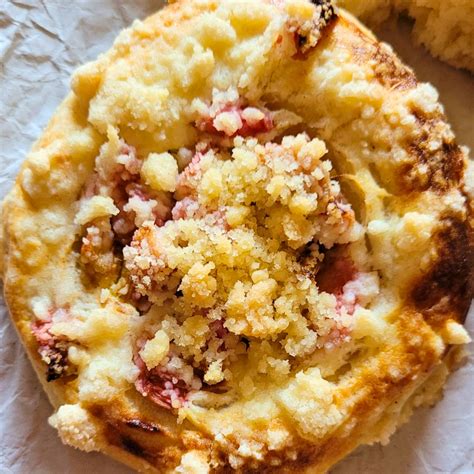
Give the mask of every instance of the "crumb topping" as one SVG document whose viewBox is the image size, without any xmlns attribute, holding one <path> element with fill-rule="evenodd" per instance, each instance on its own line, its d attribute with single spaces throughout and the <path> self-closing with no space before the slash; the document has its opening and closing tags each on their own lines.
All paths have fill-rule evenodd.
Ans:
<svg viewBox="0 0 474 474">
<path fill-rule="evenodd" d="M 233 137 L 237 136 L 246 137 L 270 131 L 274 125 L 271 112 L 262 107 L 245 106 L 243 100 L 239 97 L 238 92 L 234 89 L 230 89 L 224 92 L 216 90 L 213 91 L 212 103 L 208 105 L 196 100 L 194 106 L 198 113 L 198 118 L 196 121 L 196 126 L 199 131 L 214 135 L 221 135 L 225 137 Z"/>
<path fill-rule="evenodd" d="M 285 136 L 280 144 L 272 142 L 261 144 L 254 138 L 235 137 L 232 148 L 216 147 L 206 142 L 197 145 L 194 155 L 177 177 L 171 219 L 160 225 L 151 220 L 140 225 L 129 244 L 123 250 L 124 262 L 134 300 L 146 298 L 152 308 L 144 317 L 148 341 L 137 353 L 136 362 L 142 371 L 136 388 L 143 394 L 174 408 L 186 400 L 184 393 L 215 386 L 222 390 L 236 389 L 245 392 L 249 388 L 236 385 L 236 372 L 255 356 L 260 358 L 256 370 L 264 377 L 276 379 L 289 372 L 299 359 L 321 348 L 334 347 L 350 339 L 351 317 L 358 302 L 355 289 L 346 283 L 357 279 L 358 273 L 352 270 L 341 293 L 320 291 L 315 275 L 327 249 L 356 240 L 362 234 L 350 205 L 344 200 L 338 182 L 331 177 L 332 163 L 324 159 L 326 148 L 323 141 L 301 134 L 296 136 Z M 311 259 L 315 266 L 312 273 L 307 270 L 302 257 L 310 245 Z M 159 388 L 159 395 L 149 388 L 154 384 Z"/>
<path fill-rule="evenodd" d="M 325 143 L 304 133 L 283 136 L 280 141 L 261 139 L 258 132 L 272 127 L 271 113 L 257 105 L 246 105 L 231 89 L 222 93 L 215 91 L 212 105 L 202 110 L 208 115 L 195 125 L 206 133 L 194 147 L 141 156 L 111 128 L 96 161 L 96 172 L 85 189 L 76 223 L 85 229 L 79 258 L 90 278 L 103 284 L 105 276 L 115 282 L 110 289 L 131 303 L 142 314 L 132 360 L 139 372 L 134 384 L 140 393 L 162 407 L 175 410 L 184 407 L 201 391 L 217 394 L 236 393 L 248 398 L 255 389 L 254 376 L 266 383 L 278 382 L 317 350 L 330 350 L 350 341 L 354 314 L 357 308 L 368 304 L 377 292 L 378 280 L 371 275 L 358 270 L 350 259 L 325 260 L 326 253 L 359 239 L 363 235 L 351 206 L 344 197 L 329 160 Z M 238 128 L 219 129 L 230 116 L 238 114 Z M 367 279 L 375 290 L 364 297 L 364 283 Z"/>
</svg>

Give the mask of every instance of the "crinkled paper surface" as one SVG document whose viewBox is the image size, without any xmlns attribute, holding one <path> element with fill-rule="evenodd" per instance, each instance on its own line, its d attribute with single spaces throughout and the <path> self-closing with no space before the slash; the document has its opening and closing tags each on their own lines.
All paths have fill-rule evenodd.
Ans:
<svg viewBox="0 0 474 474">
<path fill-rule="evenodd" d="M 76 67 L 106 50 L 121 28 L 159 8 L 163 2 L 158 0 L 0 0 L 0 198 L 6 194 L 27 152 L 68 90 L 69 76 Z M 86 454 L 62 445 L 54 430 L 48 426 L 47 419 L 52 410 L 32 370 L 0 300 L 0 473 L 23 474 L 57 473 L 80 474 L 85 473 L 124 474 L 132 471 L 99 454 Z M 333 474 L 400 474 L 473 473 L 474 443 L 473 380 L 474 368 L 472 359 L 449 379 L 443 400 L 433 408 L 419 410 L 408 423 L 393 436 L 389 446 L 361 447 L 333 470 Z M 420 79 L 430 81 L 437 87 L 459 142 L 474 148 L 474 77 L 439 62 L 411 43 L 408 25 L 400 24 L 392 27 L 384 26 L 380 36 L 391 43 L 404 60 L 416 70 Z M 474 314 L 472 310 L 468 324 L 472 335 Z"/>
</svg>

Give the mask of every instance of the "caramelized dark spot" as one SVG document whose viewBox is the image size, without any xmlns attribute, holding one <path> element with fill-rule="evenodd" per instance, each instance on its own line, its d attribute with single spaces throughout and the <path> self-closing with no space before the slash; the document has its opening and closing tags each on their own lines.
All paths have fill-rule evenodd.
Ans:
<svg viewBox="0 0 474 474">
<path fill-rule="evenodd" d="M 123 433 L 121 428 L 113 423 L 107 422 L 105 431 L 104 433 L 108 442 L 112 445 L 125 450 L 132 455 L 139 457 L 149 462 L 153 465 L 156 463 L 156 459 L 159 453 L 153 454 L 144 447 L 142 447 L 138 441 L 133 439 L 130 435 Z"/>
<path fill-rule="evenodd" d="M 354 41 L 350 46 L 352 50 L 353 56 L 355 61 L 360 64 L 365 64 L 372 61 L 374 64 L 373 70 L 375 79 L 384 86 L 391 89 L 402 90 L 407 90 L 416 87 L 417 81 L 413 71 L 402 63 L 390 50 L 387 46 L 381 43 L 375 43 L 367 37 L 363 31 L 355 30 L 359 40 Z"/>
<path fill-rule="evenodd" d="M 121 439 L 121 443 L 124 449 L 130 453 L 136 456 L 142 457 L 146 457 L 144 451 L 138 443 L 130 438 L 126 436 L 122 436 Z"/>
<path fill-rule="evenodd" d="M 41 356 L 43 361 L 47 363 L 46 380 L 50 382 L 58 379 L 67 373 L 68 368 L 67 352 L 67 348 L 66 344 L 57 343 L 54 347 L 46 347 L 40 348 L 39 352 Z"/>
<path fill-rule="evenodd" d="M 459 183 L 462 178 L 464 171 L 465 164 L 464 163 L 463 154 L 459 146 L 455 143 L 451 142 L 452 143 L 443 143 L 443 152 L 445 159 L 443 162 L 443 172 L 444 176 L 451 184 L 455 184 Z"/>
<path fill-rule="evenodd" d="M 428 274 L 423 277 L 412 292 L 412 298 L 416 307 L 423 312 L 429 323 L 433 325 L 440 325 L 447 317 L 452 317 L 453 311 L 462 323 L 474 294 L 474 249 L 472 232 L 467 223 L 449 216 L 445 221 L 445 228 L 436 236 L 438 252 L 438 259 Z"/>
<path fill-rule="evenodd" d="M 438 192 L 442 192 L 458 185 L 462 178 L 465 166 L 463 153 L 461 149 L 452 139 L 447 132 L 447 127 L 441 114 L 428 119 L 420 111 L 412 111 L 421 131 L 417 138 L 408 143 L 406 147 L 412 161 L 401 166 L 399 172 L 404 190 L 408 192 L 414 191 L 419 192 L 431 189 Z M 439 148 L 432 150 L 429 143 L 434 140 L 440 140 L 443 144 Z"/>
<path fill-rule="evenodd" d="M 400 62 L 391 52 L 387 50 L 385 45 L 377 44 L 372 59 L 377 63 L 374 70 L 375 76 L 381 84 L 387 87 L 398 90 L 406 90 L 416 87 L 417 83 L 415 76 L 411 70 Z"/>
<path fill-rule="evenodd" d="M 136 429 L 150 433 L 157 433 L 161 432 L 161 431 L 160 427 L 152 423 L 142 421 L 138 419 L 130 419 L 132 420 L 127 420 L 125 423 L 128 427 Z"/>
<path fill-rule="evenodd" d="M 306 45 L 307 41 L 307 38 L 297 33 L 295 33 L 295 41 L 298 49 L 301 48 Z"/>
<path fill-rule="evenodd" d="M 293 55 L 293 59 L 300 60 L 306 60 L 309 54 L 318 44 L 324 34 L 326 34 L 327 27 L 331 24 L 336 17 L 335 12 L 330 0 L 311 0 L 312 2 L 317 8 L 318 13 L 313 18 L 313 28 L 309 31 L 302 31 L 299 27 L 294 33 L 294 40 L 297 52 Z"/>
<path fill-rule="evenodd" d="M 333 17 L 335 13 L 334 10 L 331 0 L 311 0 L 311 3 L 318 7 L 319 5 L 321 8 L 321 20 L 325 22 L 326 25 Z"/>
</svg>

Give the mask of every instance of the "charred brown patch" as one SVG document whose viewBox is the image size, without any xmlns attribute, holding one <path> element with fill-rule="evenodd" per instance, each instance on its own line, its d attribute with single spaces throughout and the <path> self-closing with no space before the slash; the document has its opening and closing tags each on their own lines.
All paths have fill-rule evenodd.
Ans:
<svg viewBox="0 0 474 474">
<path fill-rule="evenodd" d="M 417 138 L 407 144 L 407 150 L 413 161 L 402 166 L 399 171 L 403 187 L 408 192 L 414 191 L 420 192 L 430 189 L 439 192 L 443 192 L 458 184 L 462 180 L 465 164 L 462 150 L 447 133 L 447 126 L 441 116 L 428 119 L 419 113 L 413 112 L 420 127 L 420 132 Z M 431 146 L 431 141 L 442 141 L 441 146 L 433 150 Z"/>
<path fill-rule="evenodd" d="M 154 466 L 156 463 L 158 453 L 152 453 L 143 446 L 135 439 L 128 435 L 119 431 L 116 427 L 111 424 L 107 423 L 104 433 L 107 439 L 108 443 L 121 449 L 122 449 L 135 456 L 145 460 Z"/>
<path fill-rule="evenodd" d="M 130 453 L 136 456 L 146 458 L 145 453 L 145 452 L 141 446 L 135 441 L 128 437 L 122 435 L 121 440 L 121 444 L 124 449 Z"/>
<path fill-rule="evenodd" d="M 446 158 L 444 161 L 443 174 L 446 180 L 451 184 L 458 184 L 461 180 L 464 173 L 465 167 L 464 157 L 462 151 L 459 146 L 455 143 L 451 142 L 452 143 L 443 143 L 443 154 Z"/>
<path fill-rule="evenodd" d="M 374 69 L 376 79 L 384 86 L 392 89 L 403 90 L 407 90 L 416 87 L 417 81 L 413 71 L 404 65 L 392 52 L 388 50 L 386 46 L 382 44 L 375 45 L 375 50 L 370 59 L 376 62 Z"/>
<path fill-rule="evenodd" d="M 90 406 L 89 411 L 96 418 L 102 422 L 103 430 L 107 443 L 131 454 L 145 461 L 162 472 L 169 472 L 178 464 L 184 450 L 184 433 L 180 430 L 174 431 L 169 425 L 169 420 L 161 420 L 158 414 L 155 418 L 144 417 L 142 411 L 132 408 L 128 404 L 116 403 Z"/>
<path fill-rule="evenodd" d="M 151 465 L 155 465 L 160 452 L 155 453 L 148 449 L 137 440 L 133 434 L 133 430 L 138 426 L 131 426 L 139 423 L 148 424 L 137 419 L 130 418 L 125 421 L 114 417 L 117 415 L 111 415 L 104 406 L 98 405 L 89 406 L 90 413 L 96 418 L 102 421 L 103 425 L 103 433 L 108 443 L 150 463 Z M 143 434 L 149 434 L 148 429 Z M 137 436 L 143 435 L 140 431 Z"/>
<path fill-rule="evenodd" d="M 160 433 L 161 431 L 160 427 L 152 423 L 142 421 L 138 419 L 133 419 L 125 421 L 125 423 L 128 427 L 149 433 Z"/>
<path fill-rule="evenodd" d="M 40 348 L 39 352 L 43 361 L 47 363 L 46 380 L 49 382 L 56 380 L 66 374 L 69 368 L 67 356 L 68 348 L 67 343 L 59 342 L 53 347 L 46 347 Z"/>
<path fill-rule="evenodd" d="M 370 62 L 374 63 L 373 69 L 375 78 L 382 85 L 387 88 L 399 90 L 407 90 L 416 87 L 417 81 L 413 71 L 402 63 L 398 58 L 387 46 L 382 43 L 376 43 L 367 38 L 366 34 L 359 30 L 355 30 L 359 41 L 354 41 L 350 46 L 355 61 L 360 64 L 365 64 Z"/>
<path fill-rule="evenodd" d="M 436 237 L 438 253 L 438 259 L 428 274 L 426 274 L 416 286 L 411 295 L 416 308 L 422 311 L 428 323 L 435 326 L 442 324 L 447 317 L 452 317 L 453 312 L 459 320 L 463 322 L 471 300 L 474 294 L 474 249 L 472 232 L 467 223 L 455 218 L 450 217 L 445 219 L 445 226 Z"/>
<path fill-rule="evenodd" d="M 289 25 L 294 28 L 294 40 L 296 48 L 296 52 L 293 56 L 293 59 L 300 60 L 306 60 L 308 56 L 321 40 L 323 36 L 327 34 L 328 27 L 333 23 L 337 16 L 332 5 L 331 0 L 310 0 L 316 7 L 316 12 L 313 18 L 312 26 L 309 29 L 305 27 Z"/>
</svg>

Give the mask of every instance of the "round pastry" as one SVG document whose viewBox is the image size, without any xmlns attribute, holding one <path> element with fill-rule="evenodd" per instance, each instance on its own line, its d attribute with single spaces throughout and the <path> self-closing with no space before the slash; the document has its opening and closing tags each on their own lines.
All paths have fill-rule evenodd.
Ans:
<svg viewBox="0 0 474 474">
<path fill-rule="evenodd" d="M 454 66 L 474 72 L 474 2 L 468 0 L 337 0 L 338 5 L 345 8 L 362 20 L 372 26 L 377 26 L 388 18 L 392 12 L 407 14 L 414 22 L 413 35 L 416 41 L 424 45 L 433 55 Z"/>
<path fill-rule="evenodd" d="M 360 444 L 386 440 L 419 404 L 433 403 L 468 337 L 462 325 L 473 292 L 472 169 L 465 150 L 456 144 L 432 85 L 418 83 L 412 71 L 349 14 L 334 9 L 328 1 L 282 0 L 181 0 L 121 33 L 110 51 L 75 72 L 70 93 L 27 158 L 14 187 L 2 205 L 1 265 L 7 303 L 13 320 L 55 410 L 50 420 L 65 443 L 87 451 L 100 450 L 142 472 L 323 472 Z"/>
</svg>

